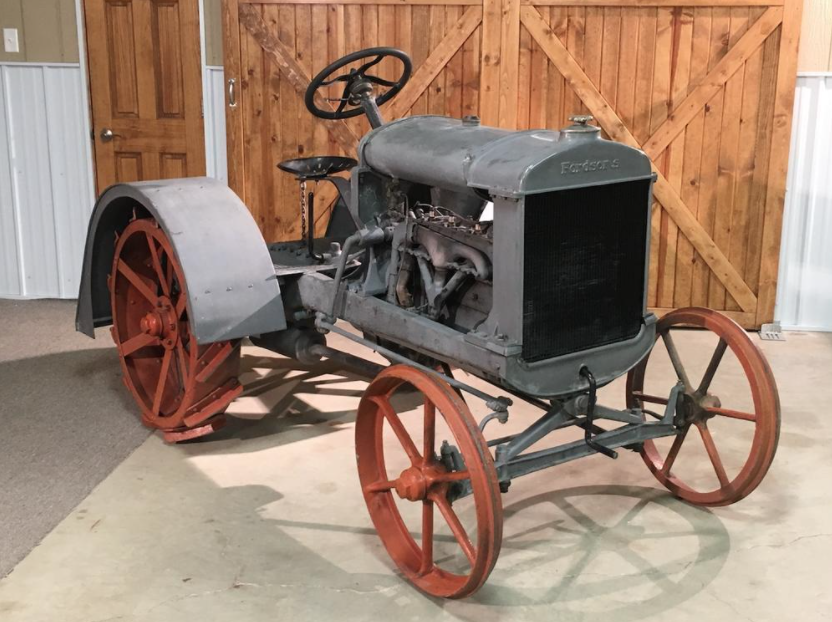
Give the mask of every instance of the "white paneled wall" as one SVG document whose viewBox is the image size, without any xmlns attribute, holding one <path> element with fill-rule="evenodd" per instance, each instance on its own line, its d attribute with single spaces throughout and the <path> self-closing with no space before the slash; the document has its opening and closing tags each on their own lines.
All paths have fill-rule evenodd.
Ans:
<svg viewBox="0 0 832 622">
<path fill-rule="evenodd" d="M 832 330 L 832 74 L 799 75 L 797 87 L 781 251 L 777 301 L 775 316 L 785 328 L 812 330 Z"/>
<path fill-rule="evenodd" d="M 0 65 L 0 263 L 0 296 L 73 298 L 77 295 L 87 225 L 93 205 L 91 142 L 85 134 L 86 116 L 81 69 L 78 65 L 46 65 L 22 63 Z"/>
<path fill-rule="evenodd" d="M 206 155 L 207 175 L 227 183 L 227 164 L 225 120 L 225 83 L 223 66 L 206 66 L 204 73 L 205 88 L 204 119 L 206 138 Z"/>
</svg>

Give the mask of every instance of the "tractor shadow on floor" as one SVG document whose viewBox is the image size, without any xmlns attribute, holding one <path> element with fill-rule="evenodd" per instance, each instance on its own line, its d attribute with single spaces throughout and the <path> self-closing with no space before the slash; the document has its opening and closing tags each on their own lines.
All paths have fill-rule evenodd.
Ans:
<svg viewBox="0 0 832 622">
<path fill-rule="evenodd" d="M 486 585 L 473 596 L 460 602 L 427 597 L 411 586 L 413 597 L 431 602 L 462 620 L 477 620 L 482 612 L 477 605 L 491 607 L 551 607 L 552 619 L 602 615 L 613 620 L 638 620 L 668 611 L 705 589 L 719 574 L 731 550 L 730 537 L 721 520 L 711 510 L 690 506 L 655 488 L 621 485 L 586 485 L 544 493 L 508 503 L 504 510 L 504 529 L 500 558 Z M 283 528 L 366 536 L 372 542 L 378 537 L 374 529 L 324 523 L 273 519 L 268 520 Z M 381 548 L 369 546 L 390 568 L 394 566 Z M 436 536 L 436 540 L 450 540 L 450 536 Z M 418 541 L 421 534 L 410 534 Z"/>
<path fill-rule="evenodd" d="M 227 441 L 233 439 L 244 441 L 259 439 L 271 446 L 307 439 L 342 429 L 355 421 L 357 407 L 367 385 L 371 379 L 327 361 L 309 365 L 269 353 L 262 356 L 247 353 L 242 356 L 240 380 L 244 388 L 242 395 L 229 407 L 226 427 L 197 442 L 201 444 Z M 408 409 L 422 402 L 417 394 L 402 392 L 397 397 L 401 407 Z M 243 443 L 234 451 L 261 450 L 266 445 L 256 442 L 249 448 Z"/>
<path fill-rule="evenodd" d="M 557 604 L 571 612 L 602 615 L 613 614 L 616 620 L 640 619 L 669 610 L 698 593 L 717 577 L 731 550 L 730 536 L 721 519 L 709 510 L 684 503 L 660 489 L 623 485 L 587 485 L 534 495 L 506 505 L 504 509 L 505 524 L 501 558 L 490 580 L 474 598 L 479 603 L 490 606 Z"/>
</svg>

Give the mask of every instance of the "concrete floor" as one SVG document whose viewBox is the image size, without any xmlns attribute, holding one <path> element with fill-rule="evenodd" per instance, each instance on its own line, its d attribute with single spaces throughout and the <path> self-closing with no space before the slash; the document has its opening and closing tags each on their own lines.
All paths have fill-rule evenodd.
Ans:
<svg viewBox="0 0 832 622">
<path fill-rule="evenodd" d="M 504 497 L 505 528 L 501 556 L 485 588 L 467 601 L 443 601 L 425 597 L 400 577 L 372 528 L 357 481 L 353 443 L 354 413 L 364 383 L 325 366 L 311 371 L 295 369 L 291 362 L 248 346 L 244 352 L 246 394 L 231 407 L 237 419 L 212 440 L 168 447 L 155 434 L 124 461 L 0 584 L 0 618 L 5 622 L 58 620 L 62 622 L 260 620 L 596 620 L 823 620 L 832 618 L 832 420 L 824 410 L 832 401 L 832 335 L 789 333 L 787 342 L 758 342 L 769 357 L 780 387 L 783 419 L 779 451 L 768 477 L 754 494 L 734 507 L 706 510 L 677 501 L 660 488 L 637 455 L 625 451 L 616 462 L 597 455 L 518 480 Z M 709 335 L 686 331 L 678 341 L 693 366 L 703 370 L 714 347 Z M 536 415 L 532 408 L 516 407 L 506 427 L 494 424 L 485 436 L 494 437 L 527 425 Z M 728 462 L 737 459 L 742 449 L 728 432 L 715 434 Z M 624 386 L 618 381 L 602 392 L 602 404 L 621 405 Z M 743 394 L 740 376 L 729 371 L 719 386 L 720 392 Z M 473 403 L 474 415 L 483 415 L 483 407 Z"/>
</svg>

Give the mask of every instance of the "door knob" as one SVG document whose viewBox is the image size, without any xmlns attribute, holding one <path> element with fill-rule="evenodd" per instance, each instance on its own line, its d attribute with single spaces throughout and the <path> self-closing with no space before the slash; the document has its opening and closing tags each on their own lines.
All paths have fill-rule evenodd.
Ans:
<svg viewBox="0 0 832 622">
<path fill-rule="evenodd" d="M 115 136 L 114 132 L 109 128 L 104 128 L 100 133 L 100 138 L 102 142 L 108 142 L 112 141 Z"/>
</svg>

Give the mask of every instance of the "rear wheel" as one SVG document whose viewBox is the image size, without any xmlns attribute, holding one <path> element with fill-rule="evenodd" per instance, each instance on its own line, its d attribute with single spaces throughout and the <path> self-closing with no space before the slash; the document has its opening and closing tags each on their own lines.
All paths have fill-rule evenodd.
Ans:
<svg viewBox="0 0 832 622">
<path fill-rule="evenodd" d="M 112 271 L 108 281 L 113 319 L 111 333 L 119 352 L 124 382 L 141 409 L 143 424 L 162 430 L 166 441 L 177 442 L 203 436 L 216 430 L 225 423 L 224 410 L 243 391 L 238 379 L 240 356 L 240 340 L 227 341 L 199 346 L 192 334 L 184 274 L 167 237 L 153 218 L 133 220 L 117 239 Z"/>
</svg>

